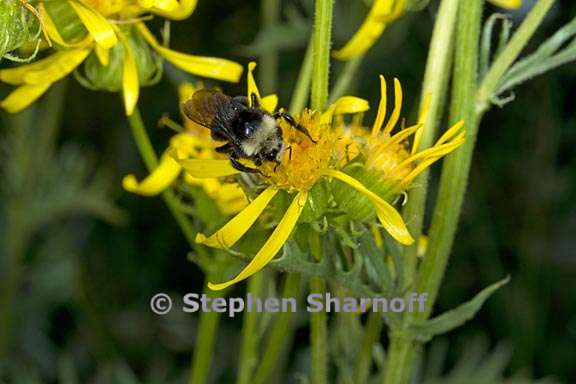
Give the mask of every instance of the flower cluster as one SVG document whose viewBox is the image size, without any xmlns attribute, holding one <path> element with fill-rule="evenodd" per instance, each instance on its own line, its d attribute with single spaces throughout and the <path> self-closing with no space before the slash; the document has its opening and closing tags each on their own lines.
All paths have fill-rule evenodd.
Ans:
<svg viewBox="0 0 576 384">
<path fill-rule="evenodd" d="M 266 163 L 258 167 L 261 173 L 258 183 L 260 192 L 248 205 L 220 229 L 210 236 L 198 234 L 197 242 L 214 248 L 230 249 L 250 230 L 269 205 L 284 206 L 284 213 L 278 220 L 271 234 L 247 266 L 235 278 L 223 283 L 210 283 L 209 287 L 217 291 L 247 278 L 261 269 L 277 254 L 288 239 L 298 223 L 325 220 L 327 210 L 340 213 L 340 217 L 373 225 L 375 216 L 384 229 L 401 244 L 410 244 L 414 242 L 400 214 L 393 205 L 395 197 L 409 187 L 416 176 L 435 161 L 464 143 L 462 121 L 447 130 L 432 148 L 419 151 L 418 147 L 427 109 L 421 112 L 418 124 L 392 134 L 401 114 L 402 91 L 399 82 L 395 80 L 395 107 L 385 126 L 386 110 L 386 83 L 381 76 L 382 94 L 377 117 L 370 131 L 361 126 L 345 125 L 343 114 L 357 114 L 368 110 L 368 102 L 354 97 L 343 97 L 330 106 L 326 112 L 306 110 L 294 116 L 298 123 L 307 129 L 313 139 L 294 129 L 282 120 L 278 121 L 283 133 L 283 140 L 287 147 L 280 164 Z M 227 160 L 190 158 L 181 157 L 178 153 L 173 153 L 174 157 L 190 175 L 199 178 L 216 178 L 240 173 Z M 276 97 L 261 98 L 252 75 L 254 63 L 249 66 L 248 79 L 248 95 L 256 95 L 265 109 L 272 113 L 276 106 Z M 407 145 L 407 140 L 412 136 L 414 140 L 411 149 Z M 319 198 L 315 196 L 318 189 L 322 191 Z M 358 214 L 365 211 L 367 206 L 369 214 Z"/>
<path fill-rule="evenodd" d="M 196 7 L 197 0 L 63 0 L 39 3 L 39 10 L 48 36 L 55 45 L 55 51 L 48 56 L 31 64 L 0 70 L 0 81 L 18 87 L 1 102 L 0 106 L 10 112 L 16 112 L 25 108 L 41 96 L 56 82 L 67 76 L 84 63 L 84 77 L 77 70 L 76 75 L 83 85 L 91 88 L 112 91 L 122 90 L 126 114 L 131 116 L 137 103 L 140 85 L 148 85 L 158 80 L 161 73 L 161 58 L 189 73 L 205 77 L 234 82 L 238 81 L 243 69 L 239 64 L 225 59 L 197 56 L 174 51 L 161 44 L 143 22 L 152 15 L 174 20 L 181 20 L 189 17 Z"/>
</svg>

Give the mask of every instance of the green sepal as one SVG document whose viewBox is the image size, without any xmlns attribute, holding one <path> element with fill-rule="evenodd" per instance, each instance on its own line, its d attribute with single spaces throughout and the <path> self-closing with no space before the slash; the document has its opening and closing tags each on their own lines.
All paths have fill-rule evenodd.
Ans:
<svg viewBox="0 0 576 384">
<path fill-rule="evenodd" d="M 333 193 L 334 199 L 339 210 L 345 212 L 348 218 L 362 222 L 368 222 L 375 220 L 375 210 L 373 205 L 367 197 L 350 186 L 338 181 L 333 181 Z M 387 182 L 377 173 L 366 169 L 363 163 L 355 161 L 343 168 L 342 171 L 362 183 L 368 189 L 373 192 L 386 201 L 392 202 L 396 196 L 398 192 L 393 190 L 393 185 Z"/>
<path fill-rule="evenodd" d="M 44 4 L 45 9 L 54 23 L 61 37 L 68 43 L 75 43 L 81 40 L 86 36 L 88 32 L 84 25 L 70 4 L 66 1 L 45 1 Z"/>
</svg>

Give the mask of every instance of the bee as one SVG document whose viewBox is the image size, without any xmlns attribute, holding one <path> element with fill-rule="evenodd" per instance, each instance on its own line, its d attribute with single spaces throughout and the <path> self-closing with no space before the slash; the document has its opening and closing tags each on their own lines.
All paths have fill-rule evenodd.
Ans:
<svg viewBox="0 0 576 384">
<path fill-rule="evenodd" d="M 247 97 L 243 96 L 230 97 L 214 89 L 200 89 L 194 93 L 190 99 L 183 104 L 183 112 L 192 121 L 209 129 L 214 140 L 227 142 L 215 149 L 219 153 L 227 154 L 233 167 L 242 172 L 255 173 L 262 173 L 257 169 L 248 167 L 241 163 L 239 159 L 249 159 L 258 167 L 266 161 L 274 162 L 279 165 L 286 149 L 281 130 L 277 123 L 277 119 L 283 119 L 291 126 L 304 134 L 314 143 L 317 143 L 310 135 L 307 129 L 296 122 L 292 116 L 281 111 L 272 114 L 261 108 L 258 99 L 255 94 L 250 94 L 250 104 Z"/>
</svg>

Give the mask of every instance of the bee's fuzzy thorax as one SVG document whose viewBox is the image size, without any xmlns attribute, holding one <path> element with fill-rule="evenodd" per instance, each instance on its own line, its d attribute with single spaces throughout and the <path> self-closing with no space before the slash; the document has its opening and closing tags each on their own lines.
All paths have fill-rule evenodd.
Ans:
<svg viewBox="0 0 576 384">
<path fill-rule="evenodd" d="M 271 116 L 267 115 L 263 115 L 262 120 L 259 127 L 253 134 L 250 138 L 245 140 L 241 145 L 242 149 L 247 156 L 252 156 L 259 152 L 271 142 L 275 141 L 277 134 L 277 127 L 275 119 Z"/>
</svg>

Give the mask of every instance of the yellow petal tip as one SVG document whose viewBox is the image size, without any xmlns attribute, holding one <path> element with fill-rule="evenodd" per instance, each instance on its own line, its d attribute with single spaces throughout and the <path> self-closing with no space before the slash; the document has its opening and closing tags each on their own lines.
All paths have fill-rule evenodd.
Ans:
<svg viewBox="0 0 576 384">
<path fill-rule="evenodd" d="M 203 244 L 207 239 L 207 238 L 204 234 L 200 233 L 199 232 L 196 236 L 195 241 L 196 243 Z"/>
<path fill-rule="evenodd" d="M 217 284 L 216 284 L 209 282 L 208 284 L 208 288 L 214 291 L 216 291 L 224 289 L 228 287 L 230 285 L 225 283 Z"/>
<path fill-rule="evenodd" d="M 122 179 L 122 184 L 123 188 L 129 192 L 135 192 L 138 188 L 138 182 L 135 176 L 131 174 L 126 176 Z"/>
</svg>

